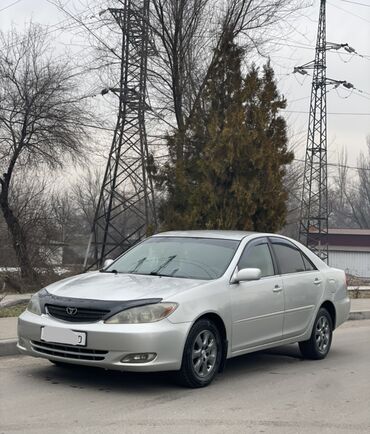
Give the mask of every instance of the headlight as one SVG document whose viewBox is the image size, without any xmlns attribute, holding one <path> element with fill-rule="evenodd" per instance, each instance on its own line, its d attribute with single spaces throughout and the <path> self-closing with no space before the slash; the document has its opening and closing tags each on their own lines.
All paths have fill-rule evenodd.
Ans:
<svg viewBox="0 0 370 434">
<path fill-rule="evenodd" d="M 167 317 L 175 311 L 178 305 L 177 303 L 159 303 L 157 304 L 147 305 L 139 307 L 128 309 L 120 312 L 114 315 L 105 321 L 105 323 L 110 324 L 128 324 L 149 323 L 156 322 L 161 320 Z"/>
<path fill-rule="evenodd" d="M 27 309 L 28 311 L 37 315 L 41 315 L 41 308 L 40 303 L 39 296 L 40 295 L 36 294 L 32 296 L 27 307 Z"/>
</svg>

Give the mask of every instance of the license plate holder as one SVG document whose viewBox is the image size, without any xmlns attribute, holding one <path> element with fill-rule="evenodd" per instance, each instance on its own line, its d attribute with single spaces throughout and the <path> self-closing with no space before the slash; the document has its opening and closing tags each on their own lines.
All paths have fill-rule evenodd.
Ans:
<svg viewBox="0 0 370 434">
<path fill-rule="evenodd" d="M 64 328 L 54 327 L 49 326 L 45 326 L 41 328 L 41 341 L 52 343 L 56 343 L 69 345 L 76 346 L 86 346 L 87 340 L 87 333 L 85 332 L 72 330 Z"/>
</svg>

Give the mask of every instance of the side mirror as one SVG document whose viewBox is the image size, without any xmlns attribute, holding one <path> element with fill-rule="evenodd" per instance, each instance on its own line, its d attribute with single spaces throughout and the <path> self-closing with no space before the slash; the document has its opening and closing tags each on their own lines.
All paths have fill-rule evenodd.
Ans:
<svg viewBox="0 0 370 434">
<path fill-rule="evenodd" d="M 246 268 L 238 271 L 233 279 L 233 283 L 236 283 L 244 281 L 250 281 L 259 280 L 261 277 L 261 270 L 257 268 Z"/>
<path fill-rule="evenodd" d="M 105 269 L 109 267 L 114 261 L 113 259 L 107 259 L 104 261 L 103 268 L 104 269 Z"/>
</svg>

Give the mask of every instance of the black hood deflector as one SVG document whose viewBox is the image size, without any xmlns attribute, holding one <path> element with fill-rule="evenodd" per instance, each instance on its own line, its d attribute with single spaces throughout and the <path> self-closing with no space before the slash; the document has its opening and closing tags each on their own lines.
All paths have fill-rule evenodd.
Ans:
<svg viewBox="0 0 370 434">
<path fill-rule="evenodd" d="M 119 312 L 125 310 L 136 307 L 159 303 L 162 301 L 162 298 L 150 298 L 124 301 L 120 300 L 106 300 L 84 299 L 58 296 L 51 294 L 45 289 L 38 293 L 42 313 L 46 314 L 46 305 L 51 305 L 63 307 L 82 308 L 96 310 L 106 310 L 107 312 L 102 319 L 105 320 Z"/>
</svg>

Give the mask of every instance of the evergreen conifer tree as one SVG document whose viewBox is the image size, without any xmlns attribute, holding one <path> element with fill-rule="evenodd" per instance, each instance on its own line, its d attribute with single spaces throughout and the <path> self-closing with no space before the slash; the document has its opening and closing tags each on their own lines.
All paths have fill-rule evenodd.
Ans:
<svg viewBox="0 0 370 434">
<path fill-rule="evenodd" d="M 216 53 L 216 60 L 198 107 L 183 133 L 177 133 L 167 139 L 171 160 L 161 170 L 157 178 L 160 185 L 166 192 L 166 197 L 160 207 L 160 217 L 166 229 L 229 229 L 267 231 L 275 231 L 281 228 L 285 221 L 286 211 L 286 193 L 283 186 L 284 166 L 292 161 L 294 155 L 287 150 L 286 124 L 284 120 L 278 113 L 280 109 L 285 108 L 286 102 L 279 94 L 275 84 L 273 71 L 269 63 L 264 66 L 262 75 L 254 65 L 244 78 L 240 69 L 244 51 L 234 43 L 231 33 L 225 32 L 223 40 Z M 178 146 L 182 147 L 184 157 L 181 161 L 176 158 Z"/>
</svg>

